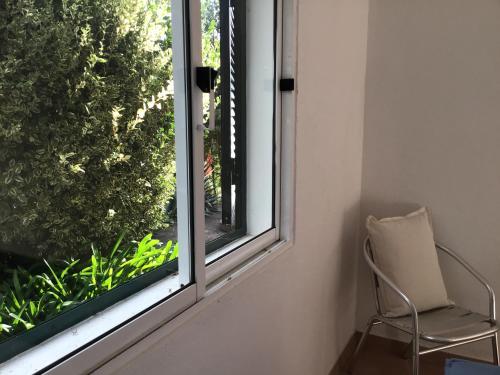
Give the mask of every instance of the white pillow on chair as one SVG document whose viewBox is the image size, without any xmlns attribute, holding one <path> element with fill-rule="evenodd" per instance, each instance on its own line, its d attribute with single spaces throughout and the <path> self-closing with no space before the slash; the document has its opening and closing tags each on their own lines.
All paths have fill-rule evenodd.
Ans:
<svg viewBox="0 0 500 375">
<path fill-rule="evenodd" d="M 422 208 L 404 217 L 385 218 L 379 220 L 372 216 L 368 217 L 366 221 L 374 262 L 380 270 L 404 292 L 415 305 L 418 311 L 424 311 L 445 306 L 452 304 L 448 297 L 438 260 L 431 223 L 430 215 L 427 208 Z M 409 306 L 394 292 L 381 281 L 380 290 L 380 295 L 386 315 L 394 317 L 410 314 Z"/>
</svg>

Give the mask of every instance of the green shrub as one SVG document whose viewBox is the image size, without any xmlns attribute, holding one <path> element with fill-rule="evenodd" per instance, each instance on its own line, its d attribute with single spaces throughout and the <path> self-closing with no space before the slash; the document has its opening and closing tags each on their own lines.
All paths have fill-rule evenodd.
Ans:
<svg viewBox="0 0 500 375">
<path fill-rule="evenodd" d="M 174 260 L 178 257 L 178 245 L 173 245 L 171 241 L 163 245 L 149 234 L 138 243 L 133 243 L 129 246 L 123 246 L 121 236 L 106 256 L 98 249 L 92 247 L 92 255 L 84 260 L 70 258 L 65 261 L 49 262 L 45 260 L 42 264 L 33 266 L 29 269 L 19 266 L 13 269 L 4 269 L 2 280 L 0 284 L 0 340 L 32 328 L 44 321 L 85 301 L 95 297 L 118 286 L 135 277 L 157 268 L 166 262 Z"/>
<path fill-rule="evenodd" d="M 2 0 L 0 4 L 0 248 L 15 251 L 16 245 L 42 256 L 76 255 L 89 248 L 91 243 L 105 247 L 120 233 L 125 232 L 132 238 L 139 238 L 149 231 L 159 229 L 165 222 L 164 206 L 174 192 L 174 160 L 173 97 L 168 93 L 172 78 L 170 2 L 163 0 Z"/>
</svg>

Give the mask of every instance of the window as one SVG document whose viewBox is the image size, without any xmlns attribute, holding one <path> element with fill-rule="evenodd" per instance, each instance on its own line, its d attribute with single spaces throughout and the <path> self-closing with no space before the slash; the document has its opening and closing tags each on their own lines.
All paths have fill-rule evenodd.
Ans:
<svg viewBox="0 0 500 375">
<path fill-rule="evenodd" d="M 207 204 L 205 218 L 207 254 L 241 236 L 246 231 L 245 202 L 245 122 L 245 70 L 244 54 L 245 50 L 245 1 L 232 1 L 226 0 L 218 2 L 205 0 L 202 3 L 202 52 L 203 64 L 214 68 L 219 72 L 215 91 L 216 109 L 213 129 L 208 126 L 205 136 L 206 177 L 216 189 L 212 192 L 207 188 L 205 194 Z M 204 118 L 211 116 L 205 110 Z M 205 103 L 204 107 L 208 108 L 211 103 Z"/>
<path fill-rule="evenodd" d="M 283 170 L 290 179 L 292 166 L 282 167 L 281 111 L 286 109 L 275 79 L 281 72 L 281 11 L 292 4 L 262 0 L 46 0 L 31 2 L 8 0 L 0 3 L 0 363 L 0 369 L 36 372 L 74 357 L 83 358 L 81 347 L 93 348 L 112 339 L 119 343 L 91 358 L 109 358 L 113 351 L 130 344 L 204 297 L 207 285 L 285 236 L 280 224 L 284 212 L 281 202 Z"/>
<path fill-rule="evenodd" d="M 174 91 L 185 86 L 186 75 L 174 72 L 188 63 L 182 59 L 183 34 L 174 35 L 172 23 L 183 22 L 181 12 L 173 13 L 169 1 L 98 1 L 73 0 L 30 2 L 7 1 L 0 4 L 0 77 L 1 167 L 0 199 L 0 236 L 2 282 L 0 292 L 0 359 L 4 360 L 157 281 L 176 273 L 180 281 L 172 287 L 172 292 L 190 283 L 189 267 L 179 268 L 179 262 L 189 262 L 189 241 L 178 241 L 189 228 L 177 225 L 177 216 L 189 216 L 188 193 L 191 185 L 185 171 L 189 170 L 187 124 L 183 106 L 174 104 L 174 95 L 185 96 Z M 181 41 L 176 47 L 175 38 Z"/>
<path fill-rule="evenodd" d="M 275 241 L 274 189 L 275 185 L 275 135 L 274 131 L 275 97 L 275 39 L 270 37 L 275 34 L 275 4 L 271 1 L 261 1 L 227 0 L 214 3 L 208 0 L 202 2 L 202 23 L 204 30 L 202 42 L 203 56 L 213 57 L 213 61 L 203 61 L 220 71 L 215 92 L 217 105 L 214 130 L 208 127 L 205 137 L 205 155 L 208 161 L 216 158 L 220 162 L 212 175 L 221 182 L 216 210 L 207 211 L 205 222 L 207 236 L 206 251 L 208 264 L 235 249 L 233 242 L 238 239 L 244 242 L 270 231 L 268 237 Z M 210 4 L 217 4 L 218 8 L 210 8 Z M 209 103 L 205 103 L 205 108 L 209 108 Z M 205 110 L 204 119 L 208 117 Z"/>
</svg>

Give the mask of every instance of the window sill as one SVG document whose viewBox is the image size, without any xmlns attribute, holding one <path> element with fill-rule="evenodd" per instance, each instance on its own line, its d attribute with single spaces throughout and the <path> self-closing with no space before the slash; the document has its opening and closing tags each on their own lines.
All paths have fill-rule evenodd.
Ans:
<svg viewBox="0 0 500 375">
<path fill-rule="evenodd" d="M 257 253 L 267 248 L 277 241 L 278 241 L 276 229 L 271 229 L 257 236 L 251 235 L 247 235 L 223 247 L 207 256 L 206 261 L 206 282 L 209 284 L 222 276 L 254 256 Z"/>
</svg>

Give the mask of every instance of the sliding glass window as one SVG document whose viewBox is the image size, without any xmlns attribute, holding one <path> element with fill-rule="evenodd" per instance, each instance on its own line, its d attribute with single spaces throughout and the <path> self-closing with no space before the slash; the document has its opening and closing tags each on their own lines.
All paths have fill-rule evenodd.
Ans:
<svg viewBox="0 0 500 375">
<path fill-rule="evenodd" d="M 203 298 L 213 282 L 237 268 L 280 238 L 280 94 L 277 90 L 279 25 L 277 13 L 282 1 L 257 0 L 0 0 L 0 370 L 29 373 L 63 365 L 75 357 L 86 373 L 95 368 L 86 359 L 102 363 L 146 335 Z"/>
<path fill-rule="evenodd" d="M 207 261 L 211 262 L 233 250 L 243 243 L 274 228 L 275 142 L 275 2 L 266 0 L 201 0 L 202 48 L 203 65 L 213 68 L 218 72 L 212 95 L 205 95 L 203 119 L 205 131 L 204 141 L 205 189 L 205 232 Z"/>
<path fill-rule="evenodd" d="M 188 102 L 189 72 L 184 9 L 177 0 L 173 10 L 171 0 L 53 0 L 27 1 L 8 0 L 0 2 L 0 361 L 5 360 L 161 279 L 170 279 L 165 286 L 165 297 L 191 282 L 190 230 L 190 144 Z"/>
</svg>

